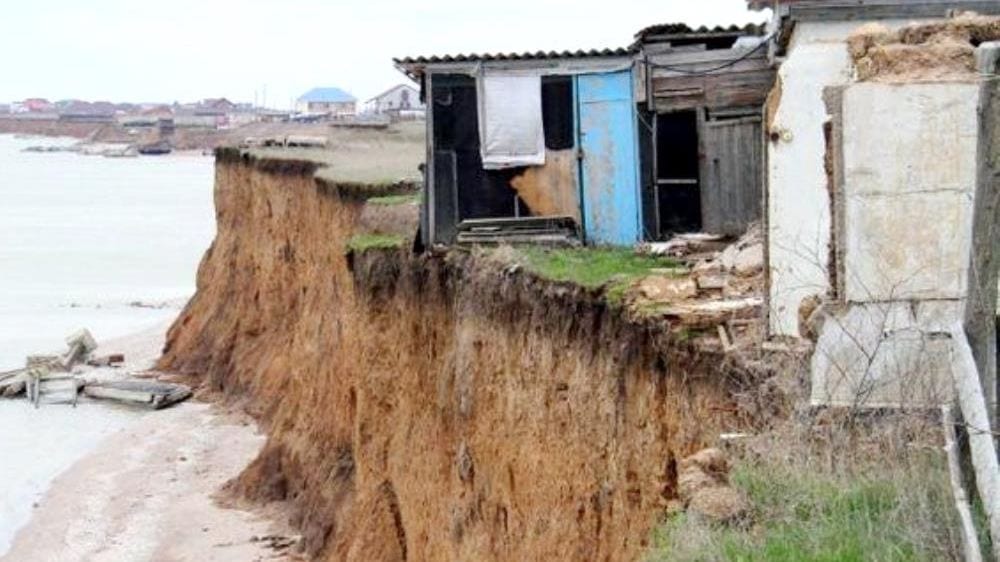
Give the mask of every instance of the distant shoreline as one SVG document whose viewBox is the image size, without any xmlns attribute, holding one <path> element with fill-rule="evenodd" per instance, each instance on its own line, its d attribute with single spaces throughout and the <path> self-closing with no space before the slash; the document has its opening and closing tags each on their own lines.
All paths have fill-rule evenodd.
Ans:
<svg viewBox="0 0 1000 562">
<path fill-rule="evenodd" d="M 126 129 L 115 123 L 70 122 L 53 119 L 29 119 L 0 115 L 0 134 L 31 135 L 50 137 L 67 137 L 95 143 L 126 143 L 145 144 L 162 140 L 151 130 Z M 178 127 L 168 139 L 174 151 L 193 151 L 208 152 L 222 146 L 236 146 L 249 137 L 281 137 L 289 135 L 321 136 L 328 137 L 332 129 L 325 123 L 254 123 L 231 129 L 191 128 Z"/>
</svg>

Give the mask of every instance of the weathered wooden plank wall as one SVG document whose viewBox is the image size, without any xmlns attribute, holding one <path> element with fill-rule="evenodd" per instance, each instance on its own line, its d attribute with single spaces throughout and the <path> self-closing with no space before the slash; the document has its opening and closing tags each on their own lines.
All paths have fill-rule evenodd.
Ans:
<svg viewBox="0 0 1000 562">
<path fill-rule="evenodd" d="M 705 231 L 720 234 L 737 235 L 742 234 L 750 223 L 760 219 L 762 200 L 761 166 L 763 161 L 761 117 L 745 117 L 736 119 L 704 121 L 702 132 L 707 153 L 702 163 L 702 199 L 703 227 Z"/>
<path fill-rule="evenodd" d="M 652 74 L 651 87 L 655 110 L 660 112 L 674 111 L 704 107 L 711 109 L 731 107 L 762 106 L 775 81 L 776 70 L 769 66 L 765 58 L 761 56 L 742 61 L 721 71 L 700 75 L 691 75 L 656 67 Z M 676 67 L 689 72 L 696 72 L 719 67 L 719 59 L 704 62 L 678 63 Z M 654 63 L 661 57 L 654 57 Z M 670 63 L 672 69 L 676 64 Z"/>
</svg>

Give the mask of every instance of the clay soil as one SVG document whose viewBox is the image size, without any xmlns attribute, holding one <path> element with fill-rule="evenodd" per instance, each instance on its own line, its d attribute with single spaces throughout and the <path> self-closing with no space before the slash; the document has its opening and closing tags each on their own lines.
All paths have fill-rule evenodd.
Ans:
<svg viewBox="0 0 1000 562">
<path fill-rule="evenodd" d="M 650 532 L 677 491 L 677 460 L 714 442 L 721 431 L 739 430 L 741 421 L 730 387 L 741 372 L 717 355 L 698 353 L 669 327 L 630 320 L 590 290 L 547 281 L 463 254 L 418 257 L 394 249 L 349 255 L 345 245 L 358 228 L 364 203 L 313 177 L 316 167 L 248 158 L 221 159 L 217 169 L 218 236 L 199 269 L 197 294 L 171 330 L 161 368 L 187 374 L 242 405 L 264 422 L 269 438 L 264 450 L 229 490 L 255 502 L 288 501 L 294 510 L 289 522 L 303 533 L 306 553 L 322 560 L 638 560 L 645 551 Z"/>
</svg>

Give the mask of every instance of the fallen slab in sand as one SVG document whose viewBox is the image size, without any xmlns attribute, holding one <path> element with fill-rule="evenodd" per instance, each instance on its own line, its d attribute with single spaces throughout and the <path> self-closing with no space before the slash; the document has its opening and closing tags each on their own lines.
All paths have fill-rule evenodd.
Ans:
<svg viewBox="0 0 1000 562">
<path fill-rule="evenodd" d="M 185 385 L 154 381 L 129 379 L 89 384 L 83 387 L 84 394 L 91 398 L 102 400 L 111 400 L 148 407 L 157 410 L 165 408 L 185 400 L 192 396 L 191 388 Z"/>
</svg>

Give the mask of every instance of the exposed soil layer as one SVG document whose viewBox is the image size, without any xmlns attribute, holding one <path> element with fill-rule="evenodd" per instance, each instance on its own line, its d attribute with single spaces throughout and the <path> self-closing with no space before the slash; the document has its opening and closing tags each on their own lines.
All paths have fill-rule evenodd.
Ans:
<svg viewBox="0 0 1000 562">
<path fill-rule="evenodd" d="M 296 510 L 292 523 L 302 529 L 308 553 L 322 560 L 636 560 L 642 556 L 650 532 L 669 501 L 677 499 L 677 461 L 742 426 L 732 393 L 743 373 L 718 355 L 698 353 L 681 330 L 661 319 L 635 320 L 607 304 L 598 292 L 551 282 L 466 253 L 417 256 L 397 250 L 373 250 L 348 256 L 344 245 L 359 225 L 363 202 L 314 179 L 309 167 L 219 156 L 216 185 L 218 236 L 199 267 L 198 292 L 171 330 L 160 367 L 193 375 L 233 400 L 243 401 L 267 426 L 270 440 L 259 458 L 230 486 L 233 492 L 260 501 L 289 500 Z"/>
</svg>

